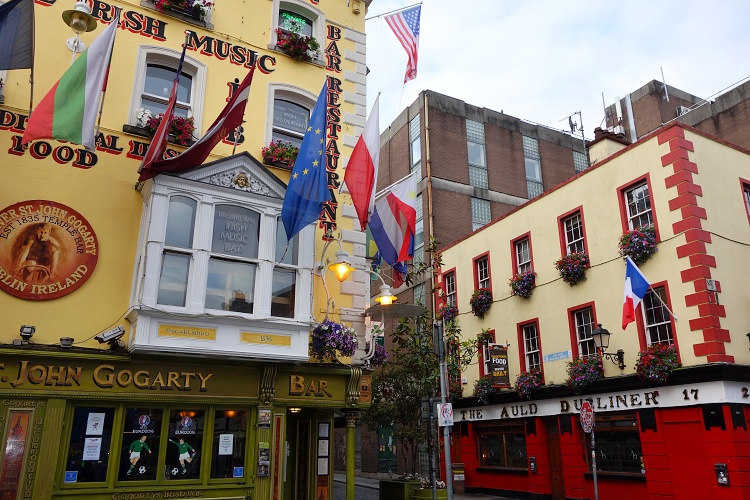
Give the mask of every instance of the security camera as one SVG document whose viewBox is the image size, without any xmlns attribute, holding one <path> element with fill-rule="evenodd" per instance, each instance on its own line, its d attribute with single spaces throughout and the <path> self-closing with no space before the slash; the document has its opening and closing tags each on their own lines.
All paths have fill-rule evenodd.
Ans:
<svg viewBox="0 0 750 500">
<path fill-rule="evenodd" d="M 117 327 L 101 333 L 96 335 L 94 338 L 100 343 L 105 343 L 115 341 L 121 338 L 124 334 L 124 330 L 122 326 L 117 326 Z"/>
</svg>

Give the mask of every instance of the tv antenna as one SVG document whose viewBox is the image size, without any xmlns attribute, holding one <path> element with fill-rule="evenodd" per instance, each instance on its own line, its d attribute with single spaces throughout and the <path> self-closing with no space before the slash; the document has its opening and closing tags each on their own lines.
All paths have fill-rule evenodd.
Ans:
<svg viewBox="0 0 750 500">
<path fill-rule="evenodd" d="M 581 111 L 577 111 L 559 121 L 568 120 L 571 135 L 575 135 L 576 132 L 580 132 L 583 145 L 584 151 L 586 158 L 586 163 L 587 169 L 590 165 L 588 150 L 586 146 L 586 142 Z M 573 118 L 577 114 L 579 122 L 574 121 Z"/>
</svg>

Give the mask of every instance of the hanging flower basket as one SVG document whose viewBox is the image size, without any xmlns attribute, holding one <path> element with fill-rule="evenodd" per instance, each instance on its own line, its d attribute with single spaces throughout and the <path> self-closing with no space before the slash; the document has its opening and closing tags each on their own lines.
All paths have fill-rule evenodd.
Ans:
<svg viewBox="0 0 750 500">
<path fill-rule="evenodd" d="M 373 367 L 381 366 L 387 361 L 388 357 L 386 348 L 376 343 L 374 352 L 373 356 L 369 361 L 370 366 Z M 366 342 L 365 351 L 369 352 L 370 347 L 370 343 Z"/>
<path fill-rule="evenodd" d="M 280 163 L 291 169 L 295 162 L 299 152 L 299 148 L 287 141 L 277 140 L 277 141 L 269 143 L 269 146 L 262 148 L 261 155 L 265 164 L 271 164 Z"/>
<path fill-rule="evenodd" d="M 489 397 L 494 394 L 498 391 L 493 387 L 493 379 L 491 375 L 487 375 L 480 378 L 475 382 L 474 389 L 474 395 L 484 404 L 489 404 Z"/>
<path fill-rule="evenodd" d="M 310 353 L 321 359 L 336 359 L 338 355 L 346 357 L 352 356 L 355 352 L 358 344 L 358 340 L 354 329 L 346 325 L 327 320 L 325 320 L 312 330 L 312 337 L 310 347 Z"/>
<path fill-rule="evenodd" d="M 458 309 L 456 306 L 443 304 L 440 308 L 438 312 L 438 317 L 445 322 L 449 322 L 454 321 L 458 313 Z"/>
<path fill-rule="evenodd" d="M 574 393 L 578 394 L 586 387 L 592 383 L 604 377 L 604 371 L 601 357 L 598 355 L 591 355 L 586 357 L 582 357 L 574 360 L 567 363 L 567 369 L 568 377 L 566 384 Z"/>
<path fill-rule="evenodd" d="M 470 300 L 471 309 L 473 314 L 478 317 L 483 318 L 485 312 L 489 309 L 492 304 L 492 293 L 490 289 L 486 288 L 481 288 L 474 291 Z"/>
<path fill-rule="evenodd" d="M 536 369 L 532 369 L 527 372 L 523 372 L 518 375 L 514 387 L 515 391 L 522 397 L 529 398 L 532 390 L 542 387 L 542 374 L 540 370 Z"/>
<path fill-rule="evenodd" d="M 680 366 L 680 361 L 676 349 L 674 345 L 656 344 L 652 344 L 639 352 L 636 364 L 636 373 L 641 381 L 649 381 L 657 383 L 661 383 L 665 382 L 671 373 Z"/>
<path fill-rule="evenodd" d="M 554 262 L 555 267 L 559 272 L 563 280 L 571 286 L 575 285 L 579 282 L 586 279 L 585 272 L 590 263 L 588 255 L 583 252 L 577 252 L 566 255 Z"/>
<path fill-rule="evenodd" d="M 619 245 L 619 254 L 624 257 L 629 256 L 634 263 L 638 265 L 645 263 L 658 249 L 656 245 L 656 232 L 654 226 L 649 226 L 641 228 L 627 231 L 620 236 Z"/>
<path fill-rule="evenodd" d="M 309 62 L 318 57 L 320 45 L 314 37 L 309 37 L 297 32 L 293 25 L 291 31 L 283 30 L 280 28 L 276 28 L 277 40 L 277 47 L 280 51 L 296 60 Z"/>
<path fill-rule="evenodd" d="M 509 285 L 511 289 L 511 295 L 516 295 L 523 298 L 529 298 L 532 294 L 533 289 L 535 285 L 535 279 L 536 273 L 531 270 L 517 274 L 509 280 Z"/>
<path fill-rule="evenodd" d="M 182 145 L 188 145 L 192 139 L 192 135 L 195 130 L 193 117 L 186 117 L 173 116 L 168 129 L 168 134 L 175 137 L 177 142 Z M 163 114 L 159 114 L 154 116 L 144 114 L 139 115 L 139 122 L 144 119 L 146 123 L 144 127 L 148 134 L 153 138 L 163 118 Z"/>
</svg>

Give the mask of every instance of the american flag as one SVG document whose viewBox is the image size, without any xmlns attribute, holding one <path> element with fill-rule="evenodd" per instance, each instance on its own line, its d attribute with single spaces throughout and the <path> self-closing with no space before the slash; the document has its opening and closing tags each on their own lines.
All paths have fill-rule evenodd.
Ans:
<svg viewBox="0 0 750 500">
<path fill-rule="evenodd" d="M 410 80 L 415 79 L 417 75 L 418 47 L 420 28 L 421 4 L 385 17 L 385 19 L 406 51 L 408 56 L 407 66 L 405 76 L 404 83 Z"/>
</svg>

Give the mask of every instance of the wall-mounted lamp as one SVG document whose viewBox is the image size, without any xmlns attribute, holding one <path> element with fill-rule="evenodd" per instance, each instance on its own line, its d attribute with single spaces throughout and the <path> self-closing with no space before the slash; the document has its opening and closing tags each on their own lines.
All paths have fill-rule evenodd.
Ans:
<svg viewBox="0 0 750 500">
<path fill-rule="evenodd" d="M 331 301 L 330 293 L 325 278 L 325 270 L 328 263 L 325 259 L 326 253 L 332 241 L 338 242 L 339 249 L 336 253 L 336 258 L 334 262 L 327 266 L 329 270 L 333 271 L 339 282 L 345 281 L 350 273 L 355 270 L 351 265 L 349 254 L 343 248 L 341 240 L 341 233 L 335 240 L 329 231 L 327 234 L 328 239 L 323 247 L 321 255 L 321 261 L 314 263 L 314 271 L 316 275 L 320 276 L 326 295 L 326 317 L 327 319 Z"/>
<path fill-rule="evenodd" d="M 290 413 L 297 414 L 301 412 L 303 410 L 299 407 L 290 407 L 289 409 Z"/>
<path fill-rule="evenodd" d="M 222 413 L 224 413 L 225 417 L 229 418 L 233 418 L 237 415 L 237 411 L 233 410 L 226 410 Z"/>
<path fill-rule="evenodd" d="M 69 348 L 73 345 L 74 339 L 71 337 L 64 337 L 60 338 L 60 347 L 65 348 Z"/>
<path fill-rule="evenodd" d="M 390 286 L 384 283 L 384 284 L 380 286 L 380 294 L 376 296 L 374 300 L 379 304 L 385 306 L 393 304 L 397 300 L 396 296 L 392 294 Z"/>
<path fill-rule="evenodd" d="M 28 325 L 24 325 L 20 327 L 20 335 L 23 340 L 28 342 L 34 334 L 35 332 L 35 326 Z"/>
<path fill-rule="evenodd" d="M 67 40 L 66 44 L 68 48 L 73 54 L 75 60 L 75 54 L 82 52 L 85 48 L 85 43 L 79 39 L 79 34 L 89 32 L 95 30 L 97 26 L 97 22 L 91 14 L 91 9 L 87 2 L 80 1 L 75 3 L 73 9 L 67 10 L 62 13 L 63 20 L 72 30 L 77 35 Z"/>
<path fill-rule="evenodd" d="M 340 283 L 346 280 L 350 272 L 354 271 L 354 270 L 349 261 L 349 253 L 341 249 L 336 252 L 336 261 L 327 267 L 333 272 Z"/>
<path fill-rule="evenodd" d="M 592 330 L 592 336 L 596 347 L 604 358 L 608 359 L 618 366 L 622 371 L 625 367 L 624 360 L 624 351 L 620 349 L 615 353 L 609 353 L 605 352 L 609 345 L 610 335 L 611 335 L 609 331 L 603 328 L 601 324 L 598 324 L 596 329 Z"/>
</svg>

